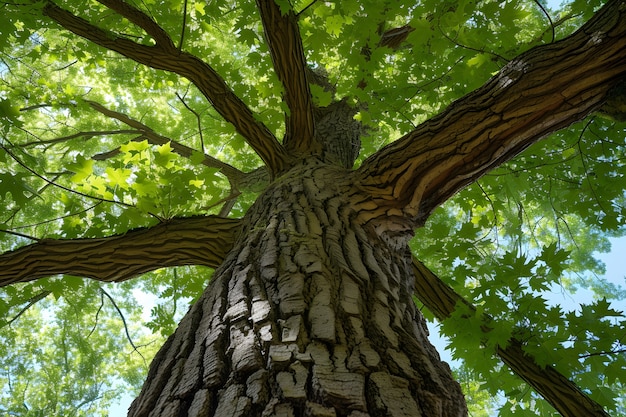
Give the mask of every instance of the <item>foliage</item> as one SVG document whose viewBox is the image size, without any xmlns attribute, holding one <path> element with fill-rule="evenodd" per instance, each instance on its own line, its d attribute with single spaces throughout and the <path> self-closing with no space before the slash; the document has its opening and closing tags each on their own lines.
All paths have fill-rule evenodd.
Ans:
<svg viewBox="0 0 626 417">
<path fill-rule="evenodd" d="M 16 248 L 36 239 L 108 236 L 177 216 L 219 213 L 225 203 L 234 203 L 229 214 L 239 217 L 253 201 L 257 190 L 234 190 L 222 169 L 203 162 L 208 154 L 247 174 L 260 166 L 262 162 L 189 81 L 164 71 L 151 70 L 61 30 L 41 13 L 42 3 L 6 2 L 0 4 L 0 199 L 2 203 L 0 251 Z M 450 319 L 441 326 L 455 358 L 461 360 L 457 374 L 475 403 L 474 416 L 499 407 L 501 415 L 553 415 L 551 409 L 493 357 L 495 345 L 505 345 L 513 335 L 529 342 L 528 351 L 559 368 L 611 412 L 624 411 L 625 322 L 614 303 L 624 298 L 624 291 L 602 278 L 603 267 L 594 254 L 610 250 L 607 238 L 623 235 L 626 215 L 624 124 L 595 116 L 552 136 L 486 176 L 437 210 L 415 239 L 412 249 L 457 291 L 498 322 L 488 334 Z M 313 89 L 318 105 L 344 98 L 352 103 L 366 103 L 355 117 L 369 126 L 359 161 L 482 84 L 511 58 L 533 46 L 565 37 L 594 13 L 600 2 L 576 0 L 553 10 L 535 1 L 380 2 L 371 0 L 334 2 L 294 1 L 309 64 L 325 71 L 334 90 Z M 2 364 L 0 410 L 21 415 L 105 415 L 109 403 L 126 390 L 139 388 L 148 361 L 190 301 L 198 296 L 210 275 L 200 267 L 158 271 L 120 286 L 57 277 L 4 288 L 0 296 L 0 353 Z M 281 85 L 274 73 L 254 2 L 148 0 L 134 4 L 154 18 L 182 48 L 209 62 L 235 92 L 279 138 L 284 131 Z M 149 46 L 152 40 L 135 25 L 119 19 L 102 4 L 67 1 L 58 4 L 107 29 Z M 565 306 L 553 302 L 555 292 L 573 292 L 582 288 L 594 293 L 589 302 Z M 379 47 L 384 32 L 407 25 L 413 28 L 400 48 Z M 141 318 L 140 294 L 158 298 L 148 319 Z M 181 156 L 175 146 L 181 144 L 194 151 Z"/>
</svg>

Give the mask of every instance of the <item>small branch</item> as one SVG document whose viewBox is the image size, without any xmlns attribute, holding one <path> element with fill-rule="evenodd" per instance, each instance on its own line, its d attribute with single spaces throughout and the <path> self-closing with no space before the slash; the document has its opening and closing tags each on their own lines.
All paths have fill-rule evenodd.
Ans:
<svg viewBox="0 0 626 417">
<path fill-rule="evenodd" d="M 459 47 L 476 52 L 481 53 L 488 54 L 504 62 L 509 62 L 509 59 L 503 56 L 491 51 L 487 51 L 483 49 L 480 49 L 459 43 L 454 39 L 444 32 L 440 25 L 438 25 L 439 30 L 442 35 L 449 41 Z"/>
<path fill-rule="evenodd" d="M 203 265 L 215 268 L 219 266 L 232 246 L 239 229 L 240 220 L 223 218 L 215 216 L 205 217 L 177 218 L 146 228 L 134 229 L 124 234 L 103 238 L 60 240 L 52 239 L 42 239 L 35 243 L 0 255 L 0 287 L 14 283 L 31 281 L 39 278 L 61 274 L 87 277 L 100 281 L 122 281 L 159 268 L 186 265 Z"/>
<path fill-rule="evenodd" d="M 45 290 L 34 296 L 29 300 L 27 305 L 22 309 L 10 320 L 0 326 L 0 328 L 5 326 L 10 325 L 14 322 L 31 307 L 35 304 L 49 295 L 52 291 Z"/>
<path fill-rule="evenodd" d="M 124 328 L 127 339 L 134 351 L 138 353 L 144 361 L 144 365 L 147 363 L 143 355 L 139 352 L 137 347 L 134 343 L 130 335 L 129 331 L 128 326 L 123 313 L 115 301 L 110 294 L 100 287 L 101 293 L 107 297 L 114 307 L 118 313 L 123 323 Z"/>
<path fill-rule="evenodd" d="M 111 110 L 96 102 L 90 101 L 86 101 L 93 109 L 108 117 L 118 120 L 142 133 L 143 135 L 132 140 L 139 141 L 146 139 L 150 143 L 156 145 L 163 145 L 169 142 L 174 152 L 186 158 L 190 158 L 196 150 L 159 134 L 144 124 L 122 113 Z M 215 158 L 205 154 L 202 164 L 208 167 L 216 168 L 232 182 L 240 181 L 245 174 L 236 168 Z M 115 156 L 119 153 L 119 148 L 115 148 L 117 149 L 101 154 L 94 155 L 93 159 L 102 160 Z"/>
<path fill-rule="evenodd" d="M 136 134 L 140 132 L 133 130 L 111 130 L 109 131 L 95 131 L 79 132 L 74 134 L 47 140 L 29 141 L 31 142 L 20 143 L 18 146 L 22 148 L 39 145 L 54 144 L 63 142 L 82 137 L 89 139 L 95 136 L 105 136 L 119 134 Z"/>
<path fill-rule="evenodd" d="M 142 29 L 155 40 L 156 44 L 161 48 L 171 51 L 176 49 L 168 33 L 164 30 L 149 16 L 140 10 L 126 2 L 121 0 L 98 0 L 98 2 L 114 11 Z"/>
<path fill-rule="evenodd" d="M 585 132 L 589 127 L 593 120 L 589 120 L 585 125 L 580 134 L 578 140 L 576 144 L 581 161 L 584 171 L 584 178 L 587 182 L 590 190 L 596 202 L 600 208 L 605 214 L 610 213 L 605 208 L 597 193 L 593 183 L 590 178 L 591 174 L 588 168 L 587 163 L 585 159 L 585 155 L 581 143 L 582 139 Z"/>
<path fill-rule="evenodd" d="M 182 97 L 177 93 L 176 92 L 176 96 L 181 102 L 187 110 L 188 110 L 195 116 L 197 124 L 199 137 L 200 137 L 201 149 L 202 154 L 206 154 L 203 135 L 200 115 L 188 105 L 185 101 L 183 97 Z"/>
<path fill-rule="evenodd" d="M 295 15 L 298 17 L 302 14 L 306 12 L 309 8 L 315 4 L 318 0 L 313 0 Z"/>
<path fill-rule="evenodd" d="M 183 18 L 182 22 L 181 31 L 178 47 L 178 51 L 182 51 L 182 48 L 184 41 L 186 27 L 187 15 L 188 0 L 184 0 L 183 9 Z"/>
<path fill-rule="evenodd" d="M 4 233 L 31 240 L 36 241 L 41 241 L 38 238 L 24 234 L 17 232 L 9 230 L 4 229 L 0 229 L 0 233 Z"/>
<path fill-rule="evenodd" d="M 4 146 L 0 145 L 1 148 L 14 160 L 21 166 L 28 171 L 48 184 L 61 189 L 68 192 L 87 198 L 95 200 L 102 202 L 106 202 L 116 204 L 127 207 L 134 208 L 136 206 L 119 201 L 93 196 L 77 191 L 56 183 L 52 181 L 40 174 L 35 171 L 22 161 L 11 151 Z M 156 218 L 160 219 L 156 214 L 148 213 Z"/>
<path fill-rule="evenodd" d="M 555 26 L 550 15 L 546 9 L 544 7 L 538 0 L 534 0 L 535 4 L 540 8 L 543 13 L 547 18 L 550 24 L 552 33 L 552 37 L 551 42 L 555 42 Z"/>
<path fill-rule="evenodd" d="M 611 351 L 603 351 L 590 353 L 578 356 L 580 359 L 584 358 L 596 356 L 613 355 L 621 354 L 622 353 L 626 353 L 626 348 L 624 349 L 619 349 Z"/>
<path fill-rule="evenodd" d="M 86 338 L 89 338 L 93 333 L 96 329 L 99 318 L 100 313 L 102 310 L 104 306 L 104 295 L 101 291 L 100 298 L 100 305 L 97 310 L 95 315 L 94 324 L 91 330 L 87 336 Z"/>
<path fill-rule="evenodd" d="M 92 210 L 103 202 L 99 201 L 94 204 L 88 207 L 75 212 L 52 218 L 33 223 L 13 227 L 14 230 L 20 229 L 31 228 L 54 222 L 67 218 L 78 216 Z M 11 231 L 7 230 L 0 230 L 0 232 L 5 232 L 11 234 L 16 234 Z M 40 239 L 32 237 L 27 238 L 34 240 L 39 241 Z"/>
</svg>

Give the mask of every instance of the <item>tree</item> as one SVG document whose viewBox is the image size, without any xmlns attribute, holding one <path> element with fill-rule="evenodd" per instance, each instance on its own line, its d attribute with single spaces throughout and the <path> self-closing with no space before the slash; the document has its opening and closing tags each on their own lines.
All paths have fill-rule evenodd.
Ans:
<svg viewBox="0 0 626 417">
<path fill-rule="evenodd" d="M 482 380 L 496 374 L 503 379 L 487 381 L 488 390 L 505 389 L 517 413 L 545 408 L 534 395 L 518 391 L 494 354 L 564 416 L 602 415 L 621 406 L 615 398 L 623 383 L 623 317 L 604 297 L 582 307 L 579 313 L 548 305 L 541 294 L 560 281 L 565 286 L 583 283 L 605 296 L 617 291 L 600 280 L 588 283 L 584 272 L 600 270 L 591 253 L 623 230 L 624 210 L 623 140 L 617 120 L 623 119 L 626 64 L 626 2 L 610 1 L 600 9 L 580 1 L 566 7 L 555 21 L 541 2 L 480 3 L 288 2 L 282 1 L 134 4 L 118 0 L 102 0 L 87 7 L 71 2 L 4 3 L 3 32 L 2 161 L 6 167 L 1 179 L 7 252 L 0 256 L 3 310 L 25 305 L 14 318 L 52 293 L 58 298 L 86 290 L 82 280 L 45 277 L 68 275 L 118 283 L 158 269 L 194 265 L 216 268 L 206 289 L 207 270 L 195 270 L 180 284 L 176 275 L 164 292 L 197 298 L 153 360 L 144 386 L 129 411 L 130 416 L 184 415 L 453 416 L 468 414 L 461 387 L 429 342 L 420 304 L 447 323 L 455 351 Z M 120 312 L 114 298 L 98 283 L 91 290 Z M 614 119 L 586 118 L 598 110 Z M 425 263 L 449 278 L 444 283 Z"/>
</svg>

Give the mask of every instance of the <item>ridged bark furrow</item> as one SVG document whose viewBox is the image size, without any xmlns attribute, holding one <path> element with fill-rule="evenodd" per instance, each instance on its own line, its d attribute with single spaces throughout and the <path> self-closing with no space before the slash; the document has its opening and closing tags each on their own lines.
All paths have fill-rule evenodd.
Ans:
<svg viewBox="0 0 626 417">
<path fill-rule="evenodd" d="M 318 164 L 310 164 L 277 180 L 249 211 L 241 237 L 201 298 L 182 321 L 180 327 L 154 360 L 146 386 L 131 408 L 129 416 L 463 416 L 466 410 L 460 388 L 427 339 L 426 327 L 412 300 L 413 275 L 407 242 L 411 233 L 388 232 L 381 220 L 360 217 L 351 201 L 361 201 L 357 191 L 349 185 L 347 171 Z"/>
</svg>

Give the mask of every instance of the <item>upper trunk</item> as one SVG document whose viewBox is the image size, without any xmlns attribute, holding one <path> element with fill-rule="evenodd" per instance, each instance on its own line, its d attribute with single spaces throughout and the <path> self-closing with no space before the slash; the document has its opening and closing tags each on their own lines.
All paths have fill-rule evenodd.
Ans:
<svg viewBox="0 0 626 417">
<path fill-rule="evenodd" d="M 359 215 L 358 207 L 364 198 L 351 184 L 349 171 L 311 160 L 277 180 L 249 211 L 239 239 L 201 298 L 192 308 L 154 360 L 144 389 L 131 408 L 129 416 L 227 416 L 260 415 L 361 416 L 461 416 L 467 414 L 463 396 L 448 367 L 427 340 L 426 326 L 412 299 L 413 277 L 408 241 L 412 225 Z"/>
</svg>

